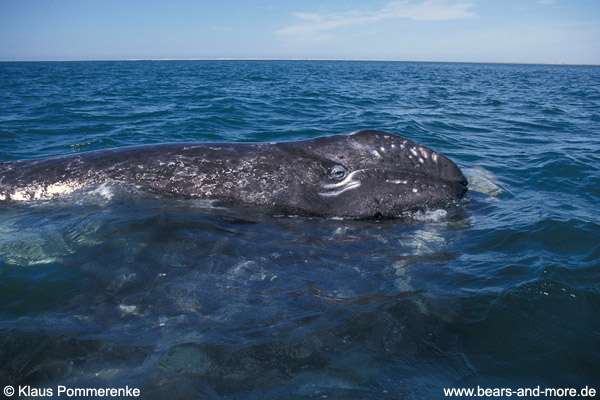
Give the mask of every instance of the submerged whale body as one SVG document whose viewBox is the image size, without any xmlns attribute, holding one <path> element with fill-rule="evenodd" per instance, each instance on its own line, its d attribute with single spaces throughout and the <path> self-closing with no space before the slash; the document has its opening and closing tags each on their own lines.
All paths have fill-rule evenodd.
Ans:
<svg viewBox="0 0 600 400">
<path fill-rule="evenodd" d="M 395 216 L 408 209 L 436 204 L 462 197 L 467 191 L 467 181 L 460 169 L 449 159 L 425 146 L 390 133 L 370 130 L 363 130 L 346 135 L 338 135 L 294 142 L 262 143 L 193 143 L 146 145 L 103 150 L 51 158 L 0 163 L 0 201 L 26 201 L 52 199 L 91 185 L 109 182 L 122 182 L 141 186 L 157 192 L 194 198 L 217 200 L 226 204 L 263 207 L 287 212 L 323 216 L 356 217 Z"/>
</svg>

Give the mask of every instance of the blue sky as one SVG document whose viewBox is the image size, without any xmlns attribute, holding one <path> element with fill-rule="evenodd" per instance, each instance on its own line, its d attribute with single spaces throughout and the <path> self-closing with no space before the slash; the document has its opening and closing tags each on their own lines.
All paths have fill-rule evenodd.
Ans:
<svg viewBox="0 0 600 400">
<path fill-rule="evenodd" d="M 143 0 L 0 0 L 0 60 L 134 59 L 159 58 L 272 58 L 375 59 L 453 61 L 566 63 L 600 63 L 600 0 L 471 0 L 313 1 L 173 0 L 165 1 Z"/>
</svg>

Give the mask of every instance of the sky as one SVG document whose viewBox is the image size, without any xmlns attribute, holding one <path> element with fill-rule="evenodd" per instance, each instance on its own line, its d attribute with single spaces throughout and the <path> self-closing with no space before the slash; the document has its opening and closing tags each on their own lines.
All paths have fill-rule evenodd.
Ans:
<svg viewBox="0 0 600 400">
<path fill-rule="evenodd" d="M 328 1 L 238 0 L 205 1 L 201 0 L 0 0 L 0 60 L 177 59 L 186 58 L 352 59 L 546 63 L 583 63 L 600 64 L 600 0 L 396 0 L 386 1 L 332 0 Z"/>
</svg>

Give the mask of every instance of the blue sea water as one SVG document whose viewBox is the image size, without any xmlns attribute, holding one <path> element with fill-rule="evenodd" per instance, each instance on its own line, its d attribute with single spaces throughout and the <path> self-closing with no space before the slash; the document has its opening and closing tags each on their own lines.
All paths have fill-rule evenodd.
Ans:
<svg viewBox="0 0 600 400">
<path fill-rule="evenodd" d="M 0 386 L 140 387 L 143 398 L 279 399 L 328 398 L 443 398 L 443 387 L 591 387 L 600 388 L 600 66 L 578 66 L 319 61 L 144 61 L 134 62 L 0 63 L 0 161 L 52 156 L 145 143 L 197 141 L 226 142 L 297 140 L 370 128 L 396 133 L 431 147 L 453 159 L 470 179 L 470 191 L 458 208 L 421 211 L 393 220 L 342 220 L 266 215 L 250 210 L 210 210 L 197 202 L 102 186 L 58 201 L 0 206 Z"/>
</svg>

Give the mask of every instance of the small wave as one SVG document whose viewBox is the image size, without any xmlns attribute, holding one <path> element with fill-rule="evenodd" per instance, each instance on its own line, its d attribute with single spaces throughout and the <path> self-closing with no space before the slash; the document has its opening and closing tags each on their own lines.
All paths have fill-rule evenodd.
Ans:
<svg viewBox="0 0 600 400">
<path fill-rule="evenodd" d="M 17 228 L 8 229 L 11 235 L 6 235 L 5 239 L 0 240 L 0 260 L 8 265 L 26 267 L 40 266 L 53 264 L 61 262 L 66 255 L 71 254 L 73 250 L 65 241 L 61 234 L 53 231 L 58 224 L 47 223 L 49 224 L 43 228 L 30 229 L 28 232 L 22 232 Z M 17 225 L 24 221 L 16 221 Z"/>
<path fill-rule="evenodd" d="M 499 106 L 503 106 L 501 105 L 505 104 L 500 101 L 495 99 L 490 99 L 484 103 L 484 105 L 497 107 Z"/>
<path fill-rule="evenodd" d="M 439 121 L 435 121 L 427 124 L 434 131 L 442 129 L 443 130 L 457 132 L 462 132 L 485 133 L 491 133 L 492 131 L 487 128 L 479 126 L 472 126 L 461 124 L 455 123 L 451 123 Z"/>
<path fill-rule="evenodd" d="M 70 145 L 71 149 L 79 151 L 80 150 L 101 149 L 114 146 L 115 142 L 107 138 L 94 138 L 88 141 L 75 143 Z M 78 129 L 78 133 L 87 131 L 89 132 L 100 131 L 93 128 L 86 128 Z M 111 129 L 104 130 L 106 128 L 99 128 L 106 132 Z"/>
<path fill-rule="evenodd" d="M 511 120 L 505 121 L 511 125 L 512 125 L 513 129 L 521 130 L 525 132 L 530 132 L 531 130 L 540 131 L 551 131 L 557 127 L 545 124 L 527 121 Z"/>
</svg>

